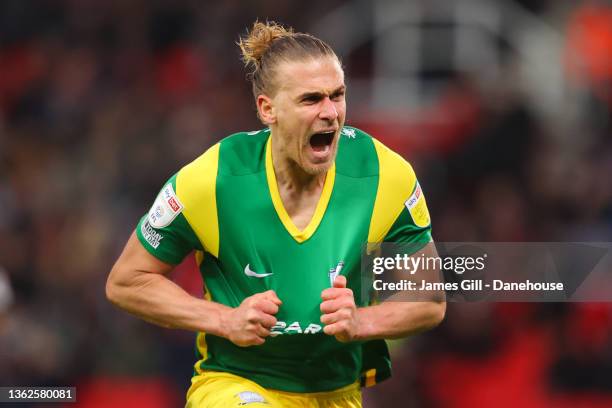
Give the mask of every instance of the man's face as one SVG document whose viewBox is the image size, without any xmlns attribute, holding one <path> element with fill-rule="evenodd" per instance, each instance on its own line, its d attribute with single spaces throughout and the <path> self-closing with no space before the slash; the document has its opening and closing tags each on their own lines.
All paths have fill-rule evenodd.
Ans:
<svg viewBox="0 0 612 408">
<path fill-rule="evenodd" d="M 276 69 L 277 92 L 271 99 L 275 120 L 271 125 L 277 150 L 300 166 L 306 173 L 314 175 L 326 172 L 331 166 L 335 159 L 340 131 L 344 123 L 346 111 L 344 73 L 337 59 L 332 57 L 322 58 L 283 63 Z"/>
</svg>

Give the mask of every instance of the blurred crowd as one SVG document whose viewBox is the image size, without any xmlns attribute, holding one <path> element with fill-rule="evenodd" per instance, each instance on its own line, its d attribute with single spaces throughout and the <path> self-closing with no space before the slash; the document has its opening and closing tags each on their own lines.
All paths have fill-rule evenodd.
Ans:
<svg viewBox="0 0 612 408">
<path fill-rule="evenodd" d="M 192 374 L 195 335 L 151 326 L 111 307 L 103 296 L 106 276 L 140 216 L 146 212 L 165 179 L 218 140 L 236 131 L 260 129 L 235 42 L 255 18 L 273 18 L 306 32 L 315 19 L 345 1 L 259 2 L 224 1 L 222 6 L 192 1 L 149 1 L 3 0 L 0 4 L 0 385 L 78 385 L 82 406 L 121 406 L 132 398 L 131 406 L 179 406 Z M 565 74 L 579 108 L 574 118 L 546 117 L 535 111 L 527 96 L 514 85 L 512 51 L 504 61 L 504 80 L 484 89 L 476 79 L 460 72 L 447 73 L 446 84 L 433 104 L 415 115 L 422 119 L 390 128 L 350 114 L 359 102 L 349 99 L 347 123 L 363 128 L 401 153 L 413 164 L 427 196 L 436 241 L 612 241 L 612 5 L 604 2 L 576 3 L 559 13 L 554 2 L 523 0 L 520 6 L 545 19 L 563 35 L 567 54 Z M 516 304 L 450 304 L 445 322 L 434 331 L 393 345 L 395 378 L 365 393 L 366 407 L 397 406 L 398 398 L 410 406 L 576 406 L 609 406 L 612 402 L 612 306 L 605 304 Z M 172 276 L 195 296 L 201 293 L 201 282 L 192 260 L 185 261 Z M 357 55 L 344 55 L 350 87 L 351 73 L 368 76 L 367 44 Z"/>
</svg>

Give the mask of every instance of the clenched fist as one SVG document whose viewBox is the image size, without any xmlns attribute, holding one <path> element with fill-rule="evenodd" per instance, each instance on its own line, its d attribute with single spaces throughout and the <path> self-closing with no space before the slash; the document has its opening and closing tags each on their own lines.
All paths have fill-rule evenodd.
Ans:
<svg viewBox="0 0 612 408">
<path fill-rule="evenodd" d="M 334 280 L 333 287 L 322 291 L 321 297 L 323 301 L 320 306 L 320 309 L 323 314 L 321 317 L 321 321 L 325 326 L 323 330 L 326 334 L 335 336 L 338 341 L 345 342 L 356 340 L 359 325 L 357 309 L 352 290 L 346 287 L 347 283 L 345 276 L 339 275 Z"/>
<path fill-rule="evenodd" d="M 253 295 L 244 299 L 240 306 L 229 310 L 225 316 L 223 324 L 225 327 L 225 337 L 237 345 L 243 347 L 263 344 L 266 337 L 270 335 L 270 329 L 276 324 L 277 320 L 274 315 L 278 312 L 281 301 L 273 290 L 264 292 Z"/>
</svg>

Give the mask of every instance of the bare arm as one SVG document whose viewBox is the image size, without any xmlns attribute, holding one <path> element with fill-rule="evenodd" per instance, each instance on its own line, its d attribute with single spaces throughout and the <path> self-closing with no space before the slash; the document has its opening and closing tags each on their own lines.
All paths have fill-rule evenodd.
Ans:
<svg viewBox="0 0 612 408">
<path fill-rule="evenodd" d="M 334 335 L 340 341 L 401 338 L 428 330 L 438 325 L 444 318 L 446 307 L 443 292 L 432 292 L 418 301 L 389 300 L 377 305 L 359 308 L 355 306 L 354 296 L 351 290 L 346 287 L 346 278 L 339 275 L 334 283 L 334 287 L 323 291 L 321 309 L 323 315 L 321 320 L 325 325 L 324 330 L 325 334 Z M 418 256 L 422 252 L 427 256 L 437 256 L 434 245 L 428 245 L 424 250 L 413 255 Z M 421 273 L 417 272 L 414 276 L 420 276 L 424 273 L 437 277 L 431 281 L 437 280 L 438 271 L 428 271 Z"/>
<path fill-rule="evenodd" d="M 360 323 L 358 331 L 355 337 L 362 340 L 381 338 L 391 339 L 404 337 L 419 333 L 430 329 L 436 326 L 443 320 L 445 312 L 445 302 L 396 302 L 390 301 L 378 305 L 357 309 L 357 318 Z"/>
<path fill-rule="evenodd" d="M 436 326 L 443 320 L 446 308 L 444 291 L 420 291 L 416 294 L 407 294 L 399 293 L 380 304 L 358 309 L 359 330 L 356 338 L 370 339 L 377 338 L 399 338 L 419 333 L 430 329 Z M 397 280 L 402 279 L 418 281 L 422 279 L 432 282 L 440 282 L 440 270 L 417 271 L 414 275 L 409 275 L 396 271 L 395 273 Z M 435 246 L 432 242 L 411 256 L 417 258 L 423 255 L 427 257 L 438 257 Z"/>
<path fill-rule="evenodd" d="M 217 335 L 223 335 L 220 319 L 222 314 L 228 307 L 191 296 L 167 277 L 174 266 L 160 261 L 144 249 L 133 232 L 111 272 L 106 283 L 106 294 L 108 299 L 117 306 L 152 323 L 169 328 L 177 328 L 195 331 L 204 331 Z"/>
<path fill-rule="evenodd" d="M 234 308 L 191 296 L 167 277 L 173 266 L 157 259 L 146 251 L 133 232 L 123 251 L 111 271 L 106 284 L 106 295 L 111 302 L 121 308 L 152 323 L 169 328 L 177 328 L 195 331 L 201 331 L 226 338 L 239 345 L 243 346 L 263 343 L 269 334 L 269 328 L 276 324 L 275 314 L 281 302 L 272 291 L 256 294 L 244 300 L 240 307 Z"/>
</svg>

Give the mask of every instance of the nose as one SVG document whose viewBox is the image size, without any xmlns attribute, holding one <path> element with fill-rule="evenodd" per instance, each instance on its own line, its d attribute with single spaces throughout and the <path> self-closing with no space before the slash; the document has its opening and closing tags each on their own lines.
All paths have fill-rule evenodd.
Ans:
<svg viewBox="0 0 612 408">
<path fill-rule="evenodd" d="M 325 97 L 322 102 L 321 110 L 319 114 L 320 119 L 330 121 L 335 121 L 338 117 L 338 113 L 334 104 L 329 97 Z"/>
</svg>

